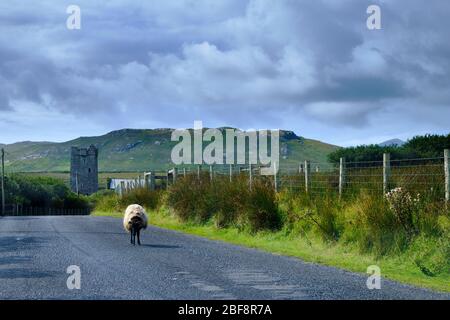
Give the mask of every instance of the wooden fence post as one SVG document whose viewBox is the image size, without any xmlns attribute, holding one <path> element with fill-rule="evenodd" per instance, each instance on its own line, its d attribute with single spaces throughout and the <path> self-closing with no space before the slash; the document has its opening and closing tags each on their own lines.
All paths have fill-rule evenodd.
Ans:
<svg viewBox="0 0 450 320">
<path fill-rule="evenodd" d="M 186 169 L 184 166 L 183 171 L 183 177 L 186 177 Z"/>
<path fill-rule="evenodd" d="M 232 164 L 230 164 L 229 167 L 229 178 L 230 182 L 232 182 L 232 178 L 233 172 Z"/>
<path fill-rule="evenodd" d="M 388 191 L 389 193 L 389 182 L 391 169 L 390 158 L 390 154 L 386 153 L 384 153 L 383 156 L 383 192 L 385 195 Z"/>
<path fill-rule="evenodd" d="M 342 197 L 345 181 L 345 158 L 341 157 L 340 159 L 339 174 L 339 196 Z"/>
<path fill-rule="evenodd" d="M 449 159 L 450 155 L 450 151 L 449 149 L 445 149 L 444 152 L 444 159 L 445 179 L 445 199 L 447 203 L 450 202 L 450 163 Z"/>
<path fill-rule="evenodd" d="M 213 166 L 211 164 L 210 166 L 210 181 L 212 182 L 214 178 Z"/>
<path fill-rule="evenodd" d="M 310 164 L 308 160 L 305 160 L 304 166 L 305 182 L 305 190 L 307 194 L 310 190 L 310 185 L 311 181 L 310 176 Z"/>
</svg>

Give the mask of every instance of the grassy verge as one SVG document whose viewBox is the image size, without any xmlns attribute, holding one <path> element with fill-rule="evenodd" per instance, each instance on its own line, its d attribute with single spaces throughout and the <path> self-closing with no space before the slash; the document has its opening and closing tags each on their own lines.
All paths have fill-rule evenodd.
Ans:
<svg viewBox="0 0 450 320">
<path fill-rule="evenodd" d="M 450 292 L 450 278 L 448 272 L 431 277 L 424 274 L 417 268 L 410 254 L 406 253 L 395 256 L 386 256 L 378 259 L 368 254 L 361 254 L 358 249 L 351 246 L 338 243 L 331 244 L 324 242 L 319 237 L 312 234 L 307 237 L 290 235 L 283 230 L 275 232 L 269 231 L 253 234 L 231 227 L 218 229 L 212 222 L 201 224 L 182 222 L 176 217 L 163 210 L 158 211 L 154 210 L 150 212 L 150 223 L 156 226 L 199 236 L 214 240 L 218 240 L 261 250 L 276 254 L 286 255 L 303 259 L 303 260 L 346 269 L 354 272 L 365 273 L 368 266 L 377 264 L 381 269 L 383 277 L 404 283 L 446 292 Z M 96 211 L 92 215 L 122 218 L 122 213 Z"/>
</svg>

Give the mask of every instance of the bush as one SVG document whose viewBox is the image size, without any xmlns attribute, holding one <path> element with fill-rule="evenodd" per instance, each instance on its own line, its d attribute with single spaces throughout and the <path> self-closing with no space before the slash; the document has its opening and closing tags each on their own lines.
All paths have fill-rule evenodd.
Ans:
<svg viewBox="0 0 450 320">
<path fill-rule="evenodd" d="M 150 210 L 157 209 L 160 203 L 161 194 L 161 190 L 152 190 L 145 188 L 138 188 L 124 194 L 119 200 L 119 206 L 121 210 L 125 210 L 128 205 L 133 204 L 138 204 Z"/>
<path fill-rule="evenodd" d="M 199 180 L 196 175 L 189 175 L 178 179 L 176 183 L 169 188 L 167 201 L 167 205 L 174 209 L 175 214 L 183 221 L 191 221 L 199 223 L 204 223 L 212 220 L 218 228 L 234 225 L 240 228 L 246 228 L 252 232 L 268 229 L 273 230 L 281 227 L 281 219 L 273 186 L 267 181 L 263 179 L 254 179 L 251 192 L 249 189 L 248 179 L 245 175 L 235 176 L 231 182 L 228 177 L 215 177 L 212 182 L 208 174 L 202 174 Z"/>
<path fill-rule="evenodd" d="M 449 273 L 450 249 L 450 238 L 448 234 L 446 236 L 437 238 L 438 237 L 430 237 L 420 236 L 412 245 L 411 250 L 413 253 L 413 259 L 418 268 L 426 275 L 431 276 L 435 276 L 445 272 Z"/>
<path fill-rule="evenodd" d="M 385 195 L 390 209 L 394 215 L 396 221 L 405 231 L 410 237 L 418 232 L 414 224 L 414 216 L 419 204 L 420 199 L 420 195 L 414 198 L 411 196 L 409 192 L 404 189 L 399 187 L 392 190 Z"/>
<path fill-rule="evenodd" d="M 346 209 L 346 214 L 347 224 L 345 232 L 345 241 L 356 242 L 362 252 L 372 252 L 379 256 L 387 254 L 393 250 L 404 248 L 405 242 L 405 234 L 403 229 L 399 228 L 396 219 L 387 202 L 383 197 L 366 193 L 362 193 L 356 198 L 355 202 Z"/>
<path fill-rule="evenodd" d="M 339 215 L 338 217 L 339 209 L 340 205 L 336 198 L 331 195 L 324 195 L 323 197 L 316 199 L 315 204 L 315 218 L 312 216 L 311 218 L 316 225 L 316 229 L 322 237 L 326 240 L 337 241 L 341 235 L 342 229 L 342 225 L 340 225 L 338 221 Z"/>
<path fill-rule="evenodd" d="M 157 209 L 160 204 L 161 195 L 161 191 L 154 190 L 150 190 L 145 188 L 137 188 L 139 189 L 134 189 L 126 193 L 121 197 L 114 192 L 110 190 L 100 191 L 90 196 L 89 199 L 92 204 L 97 211 L 106 212 L 124 212 L 127 206 L 131 204 L 139 204 L 148 209 L 152 210 Z"/>
<path fill-rule="evenodd" d="M 258 179 L 253 182 L 251 191 L 248 194 L 243 211 L 245 221 L 246 221 L 251 232 L 254 232 L 262 230 L 278 230 L 281 226 L 281 216 L 277 206 L 276 194 L 272 185 L 267 181 Z"/>
<path fill-rule="evenodd" d="M 246 202 L 249 196 L 248 180 L 249 179 L 242 175 L 234 178 L 231 184 L 228 179 L 219 179 L 215 185 L 218 190 L 220 190 L 218 200 L 217 198 L 218 203 L 217 210 L 213 218 L 216 227 L 221 228 L 232 226 L 242 227 L 245 222 L 241 221 L 242 216 L 246 206 Z"/>
<path fill-rule="evenodd" d="M 175 213 L 180 217 L 182 221 L 187 221 L 191 220 L 200 223 L 208 221 L 216 210 L 217 194 L 213 184 L 211 184 L 209 177 L 207 174 L 202 173 L 199 180 L 195 175 L 189 175 L 185 177 L 181 177 L 169 188 L 167 200 L 168 201 L 167 205 L 174 209 Z"/>
<path fill-rule="evenodd" d="M 16 174 L 6 177 L 5 184 L 5 198 L 6 203 L 20 204 L 26 207 L 44 207 L 77 209 L 82 208 L 88 208 L 88 202 L 85 197 L 78 197 L 75 193 L 71 192 L 67 186 L 61 180 L 49 177 L 31 177 L 21 174 Z"/>
</svg>

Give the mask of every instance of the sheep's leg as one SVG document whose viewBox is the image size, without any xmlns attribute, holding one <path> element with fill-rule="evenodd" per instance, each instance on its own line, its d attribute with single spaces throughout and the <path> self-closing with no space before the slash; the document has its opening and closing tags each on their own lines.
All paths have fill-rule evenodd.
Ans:
<svg viewBox="0 0 450 320">
<path fill-rule="evenodd" d="M 140 238 L 140 230 L 141 229 L 137 230 L 137 237 L 138 245 L 141 245 Z"/>
<path fill-rule="evenodd" d="M 135 245 L 134 244 L 134 230 L 133 227 L 130 231 L 131 237 L 131 244 Z"/>
</svg>

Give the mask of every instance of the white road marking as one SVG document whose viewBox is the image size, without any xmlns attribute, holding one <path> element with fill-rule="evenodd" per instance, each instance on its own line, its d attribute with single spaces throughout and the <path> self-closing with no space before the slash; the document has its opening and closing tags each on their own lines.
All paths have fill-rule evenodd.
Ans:
<svg viewBox="0 0 450 320">
<path fill-rule="evenodd" d="M 244 269 L 242 270 L 231 270 L 226 273 L 228 278 L 239 285 L 249 286 L 257 290 L 264 291 L 272 293 L 275 299 L 299 299 L 306 298 L 307 294 L 303 290 L 305 289 L 300 286 L 293 284 L 286 284 L 281 282 L 282 280 L 280 277 L 267 274 L 266 272 L 258 270 L 252 270 Z"/>
</svg>

